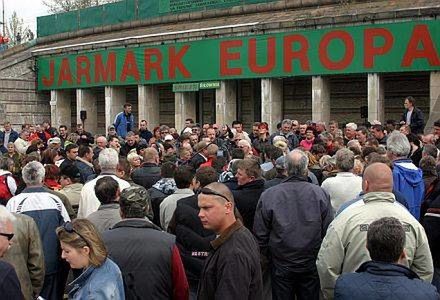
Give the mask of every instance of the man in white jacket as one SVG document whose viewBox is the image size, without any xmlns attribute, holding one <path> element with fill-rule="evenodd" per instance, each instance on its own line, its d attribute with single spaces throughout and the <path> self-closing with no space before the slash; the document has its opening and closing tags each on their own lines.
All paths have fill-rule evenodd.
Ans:
<svg viewBox="0 0 440 300">
<path fill-rule="evenodd" d="M 25 155 L 28 148 L 30 144 L 28 140 L 30 134 L 28 130 L 24 129 L 25 130 L 22 130 L 19 136 L 14 142 L 15 147 L 18 153 L 22 155 Z"/>
</svg>

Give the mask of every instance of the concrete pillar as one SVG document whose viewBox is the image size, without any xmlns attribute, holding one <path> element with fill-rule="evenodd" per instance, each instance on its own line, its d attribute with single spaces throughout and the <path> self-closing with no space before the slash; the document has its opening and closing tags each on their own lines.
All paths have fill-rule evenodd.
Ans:
<svg viewBox="0 0 440 300">
<path fill-rule="evenodd" d="M 50 106 L 51 104 L 51 123 L 53 127 L 57 128 L 61 125 L 66 125 L 69 129 L 71 126 L 71 105 L 70 92 L 66 90 L 52 90 L 51 93 Z"/>
<path fill-rule="evenodd" d="M 427 119 L 426 124 L 424 132 L 429 134 L 432 130 L 434 122 L 440 119 L 440 72 L 436 71 L 438 72 L 431 72 L 430 75 L 430 111 L 428 121 Z M 427 117 L 425 115 L 425 121 Z"/>
<path fill-rule="evenodd" d="M 125 87 L 107 86 L 105 89 L 105 129 L 107 132 L 107 128 L 114 123 L 115 117 L 119 112 L 123 111 L 123 106 L 126 102 L 126 91 Z"/>
<path fill-rule="evenodd" d="M 185 119 L 189 118 L 196 119 L 196 96 L 195 92 L 175 92 L 175 127 L 179 133 L 184 127 Z"/>
<path fill-rule="evenodd" d="M 262 122 L 267 122 L 269 125 L 269 130 L 271 133 L 276 131 L 276 124 L 283 119 L 283 83 L 282 79 L 261 79 L 261 99 L 262 103 L 261 108 L 261 118 Z"/>
<path fill-rule="evenodd" d="M 237 99 L 236 90 L 236 86 L 237 82 L 233 80 L 228 81 L 221 81 L 220 88 L 216 90 L 216 124 L 226 124 L 230 125 L 237 118 L 236 105 Z"/>
<path fill-rule="evenodd" d="M 312 121 L 322 121 L 328 124 L 330 120 L 330 86 L 329 79 L 325 77 L 319 76 L 313 76 L 312 79 Z"/>
<path fill-rule="evenodd" d="M 382 75 L 375 73 L 371 73 L 373 74 L 368 74 L 368 121 L 371 122 L 377 120 L 384 124 L 385 120 L 384 86 L 384 81 Z"/>
<path fill-rule="evenodd" d="M 142 120 L 146 120 L 149 125 L 149 129 L 152 130 L 156 126 L 160 125 L 159 110 L 160 112 L 159 101 L 159 91 L 157 85 L 138 85 L 138 106 L 139 122 Z"/>
<path fill-rule="evenodd" d="M 93 90 L 87 89 L 76 89 L 77 99 L 77 124 L 82 124 L 80 117 L 80 111 L 85 110 L 87 113 L 87 118 L 84 122 L 84 129 L 89 132 L 93 134 L 97 133 L 98 124 L 97 111 L 97 97 Z"/>
</svg>

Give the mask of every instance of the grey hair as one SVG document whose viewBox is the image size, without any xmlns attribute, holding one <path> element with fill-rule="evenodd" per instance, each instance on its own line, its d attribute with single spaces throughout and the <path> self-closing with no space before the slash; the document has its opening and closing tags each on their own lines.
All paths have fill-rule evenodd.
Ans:
<svg viewBox="0 0 440 300">
<path fill-rule="evenodd" d="M 346 148 L 345 148 L 338 150 L 335 155 L 336 161 L 336 165 L 340 171 L 347 172 L 354 168 L 354 162 L 355 158 L 354 157 L 354 153 L 350 150 Z"/>
<path fill-rule="evenodd" d="M 26 164 L 22 170 L 22 174 L 23 180 L 26 184 L 28 186 L 30 186 L 41 185 L 44 179 L 45 175 L 45 171 L 44 167 L 40 162 L 36 161 L 32 161 L 27 164 Z"/>
<path fill-rule="evenodd" d="M 309 161 L 308 157 L 304 151 L 298 149 L 294 149 L 286 156 L 286 160 L 285 164 L 287 169 L 288 175 L 294 175 L 307 176 L 308 172 L 308 165 Z M 293 158 L 291 157 L 295 154 L 299 154 L 300 155 L 299 159 L 297 158 Z"/>
<path fill-rule="evenodd" d="M 288 119 L 284 119 L 282 122 L 282 125 L 288 124 L 288 125 L 292 126 L 292 120 Z"/>
<path fill-rule="evenodd" d="M 107 148 L 100 151 L 98 159 L 99 165 L 101 168 L 101 170 L 116 170 L 119 160 L 118 154 L 116 150 L 112 148 Z"/>
<path fill-rule="evenodd" d="M 427 144 L 423 146 L 423 148 L 422 153 L 426 155 L 431 156 L 435 159 L 437 159 L 438 153 L 438 149 L 435 145 L 429 144 Z"/>
<path fill-rule="evenodd" d="M 16 221 L 16 217 L 5 207 L 6 206 L 0 205 L 0 229 L 2 229 L 2 227 L 6 225 L 7 221 L 9 221 L 13 223 Z"/>
<path fill-rule="evenodd" d="M 352 128 L 351 129 L 356 131 L 357 129 L 357 124 L 353 123 L 349 123 L 345 125 L 347 126 L 346 127 Z"/>
<path fill-rule="evenodd" d="M 410 152 L 411 148 L 408 138 L 403 134 L 396 130 L 394 131 L 388 135 L 387 142 L 387 150 L 388 152 L 393 154 L 397 157 L 407 157 Z"/>
</svg>

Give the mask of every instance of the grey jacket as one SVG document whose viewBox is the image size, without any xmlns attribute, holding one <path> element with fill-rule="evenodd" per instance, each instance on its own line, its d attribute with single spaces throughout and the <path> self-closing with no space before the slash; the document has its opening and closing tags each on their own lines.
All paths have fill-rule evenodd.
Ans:
<svg viewBox="0 0 440 300">
<path fill-rule="evenodd" d="M 23 214 L 14 214 L 16 220 L 14 223 L 14 234 L 13 242 L 3 259 L 13 265 L 14 267 L 20 282 L 23 295 L 26 300 L 34 299 L 40 292 L 43 285 L 45 273 L 44 259 L 42 245 L 38 228 L 33 218 Z"/>
<path fill-rule="evenodd" d="M 122 220 L 120 214 L 120 207 L 118 203 L 112 203 L 108 204 L 102 204 L 98 209 L 98 211 L 92 213 L 86 218 L 94 224 L 97 229 L 101 234 L 105 231 L 111 229 L 114 225 Z"/>
</svg>

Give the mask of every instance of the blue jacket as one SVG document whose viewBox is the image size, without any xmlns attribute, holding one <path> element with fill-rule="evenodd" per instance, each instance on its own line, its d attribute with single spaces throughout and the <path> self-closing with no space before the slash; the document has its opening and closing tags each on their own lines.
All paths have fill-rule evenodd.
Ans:
<svg viewBox="0 0 440 300">
<path fill-rule="evenodd" d="M 421 280 L 415 272 L 402 265 L 373 261 L 369 261 L 362 264 L 355 273 L 347 273 L 340 276 L 336 282 L 334 299 L 341 300 L 429 300 L 440 299 L 435 287 L 427 282 Z"/>
<path fill-rule="evenodd" d="M 70 290 L 68 294 L 68 299 L 92 299 L 101 300 L 112 299 L 114 300 L 125 299 L 124 286 L 120 269 L 110 258 L 107 258 L 101 266 L 97 268 L 92 266 L 88 267 L 79 277 L 69 284 Z"/>
<path fill-rule="evenodd" d="M 6 153 L 7 151 L 7 150 L 4 146 L 5 131 L 0 131 L 0 150 L 2 153 Z M 12 128 L 10 133 L 8 142 L 15 142 L 15 141 L 19 136 L 19 134 L 15 131 Z"/>
<path fill-rule="evenodd" d="M 126 136 L 128 131 L 133 131 L 135 122 L 133 113 L 128 115 L 128 116 L 122 111 L 116 115 L 113 126 L 114 124 L 117 133 L 121 138 L 125 139 Z"/>
<path fill-rule="evenodd" d="M 417 219 L 421 218 L 420 217 L 420 209 L 424 196 L 424 185 L 423 174 L 422 170 L 414 165 L 410 159 L 401 159 L 393 161 L 393 176 L 394 190 L 400 192 L 405 195 L 408 203 L 408 209 L 413 216 Z"/>
</svg>

